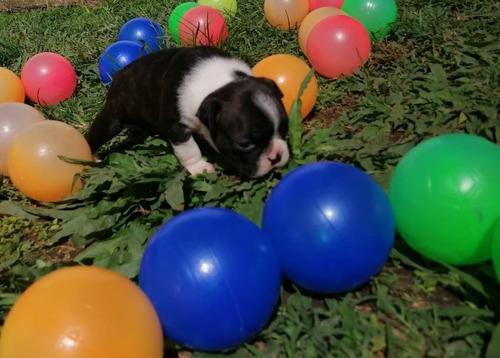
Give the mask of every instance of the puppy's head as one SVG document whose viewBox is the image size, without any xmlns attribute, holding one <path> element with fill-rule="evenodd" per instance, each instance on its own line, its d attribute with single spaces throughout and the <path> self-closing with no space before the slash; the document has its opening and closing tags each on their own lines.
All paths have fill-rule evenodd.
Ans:
<svg viewBox="0 0 500 358">
<path fill-rule="evenodd" d="M 224 86 L 206 97 L 200 106 L 197 115 L 201 122 L 208 128 L 213 142 L 216 148 L 225 158 L 230 166 L 241 175 L 252 177 L 262 176 L 274 168 L 284 166 L 289 158 L 289 151 L 285 139 L 288 129 L 288 117 L 281 101 L 282 93 L 273 80 L 243 75 L 239 79 Z"/>
</svg>

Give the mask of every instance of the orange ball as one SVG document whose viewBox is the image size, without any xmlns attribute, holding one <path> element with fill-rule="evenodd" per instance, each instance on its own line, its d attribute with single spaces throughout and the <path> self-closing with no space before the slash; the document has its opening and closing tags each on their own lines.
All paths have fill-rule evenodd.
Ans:
<svg viewBox="0 0 500 358">
<path fill-rule="evenodd" d="M 15 73 L 8 69 L 0 66 L 0 103 L 17 102 L 24 103 L 25 99 L 25 91 L 21 81 L 19 77 Z"/>
<path fill-rule="evenodd" d="M 309 0 L 264 0 L 264 12 L 266 18 L 272 26 L 286 30 L 298 27 L 309 11 Z"/>
<path fill-rule="evenodd" d="M 330 7 L 321 7 L 309 13 L 304 19 L 299 29 L 298 35 L 298 39 L 300 47 L 303 53 L 307 56 L 307 41 L 310 33 L 313 27 L 320 21 L 325 18 L 329 16 L 338 15 L 346 15 L 346 13 L 338 8 Z"/>
<path fill-rule="evenodd" d="M 84 165 L 70 164 L 62 160 L 57 156 L 62 156 L 70 158 L 87 160 L 89 161 L 93 159 L 89 145 L 81 133 L 71 126 L 62 122 L 51 120 L 46 120 L 31 125 L 17 135 L 10 146 L 7 161 L 9 174 L 14 185 L 17 189 L 30 198 L 39 201 L 58 202 L 64 197 L 81 189 L 81 181 L 77 179 L 72 189 L 74 175 L 82 172 Z"/>
<path fill-rule="evenodd" d="M 5 321 L 0 339 L 0 358 L 33 358 L 37 357 L 64 358 L 163 358 L 163 337 L 160 322 L 152 305 L 146 296 L 133 282 L 111 270 L 90 266 L 76 266 L 57 270 L 43 277 L 30 286 L 19 298 L 11 309 Z"/>
<path fill-rule="evenodd" d="M 292 55 L 286 54 L 277 54 L 265 58 L 258 62 L 252 69 L 255 76 L 269 78 L 274 80 L 284 95 L 282 99 L 285 108 L 288 114 L 290 114 L 291 107 L 298 94 L 301 85 L 305 77 L 311 69 L 306 62 Z M 302 117 L 306 117 L 311 112 L 315 105 L 318 93 L 318 84 L 314 74 L 300 98 L 302 104 L 301 113 Z"/>
</svg>

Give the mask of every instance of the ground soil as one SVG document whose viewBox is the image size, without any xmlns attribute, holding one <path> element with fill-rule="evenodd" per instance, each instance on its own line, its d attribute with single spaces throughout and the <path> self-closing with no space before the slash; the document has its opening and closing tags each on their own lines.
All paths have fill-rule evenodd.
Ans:
<svg viewBox="0 0 500 358">
<path fill-rule="evenodd" d="M 56 6 L 79 5 L 83 5 L 90 6 L 98 4 L 103 0 L 0 0 L 0 11 L 18 11 L 38 7 Z"/>
</svg>

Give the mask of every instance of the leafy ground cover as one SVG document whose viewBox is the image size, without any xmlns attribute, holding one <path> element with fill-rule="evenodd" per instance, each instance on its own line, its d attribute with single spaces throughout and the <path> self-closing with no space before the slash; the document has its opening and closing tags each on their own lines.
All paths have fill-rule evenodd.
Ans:
<svg viewBox="0 0 500 358">
<path fill-rule="evenodd" d="M 0 203 L 0 324 L 19 294 L 32 282 L 46 273 L 65 265 L 90 264 L 109 267 L 135 280 L 143 250 L 152 233 L 164 222 L 181 211 L 200 206 L 217 206 L 232 209 L 259 223 L 265 198 L 282 176 L 301 164 L 322 160 L 336 160 L 355 165 L 369 173 L 385 188 L 395 165 L 404 153 L 425 138 L 451 132 L 468 132 L 500 143 L 499 101 L 500 5 L 494 0 L 431 0 L 423 2 L 400 0 L 398 20 L 389 37 L 373 45 L 371 57 L 364 67 L 354 75 L 344 79 L 330 80 L 319 78 L 320 92 L 315 112 L 292 130 L 294 156 L 287 167 L 262 179 L 244 180 L 221 173 L 193 179 L 181 170 L 167 142 L 156 137 L 140 142 L 125 135 L 106 148 L 103 162 L 92 166 L 84 175 L 85 189 L 57 205 L 43 205 L 32 202 L 15 190 L 7 178 L 1 178 Z M 167 340 L 165 356 L 362 357 L 500 357 L 500 329 L 495 327 L 499 319 L 499 288 L 489 263 L 470 267 L 454 267 L 436 264 L 416 254 L 398 237 L 390 260 L 379 275 L 360 289 L 343 295 L 321 296 L 303 291 L 284 281 L 280 304 L 274 316 L 259 336 L 237 351 L 216 355 L 186 351 Z M 27 59 L 38 52 L 51 51 L 61 53 L 74 64 L 78 77 L 78 89 L 72 98 L 55 106 L 38 108 L 49 118 L 65 121 L 83 132 L 103 103 L 106 90 L 97 73 L 98 58 L 104 49 L 115 40 L 121 25 L 135 16 L 151 17 L 166 28 L 169 15 L 178 2 L 170 0 L 108 1 L 94 7 L 48 7 L 21 12 L 0 14 L 0 64 L 19 73 Z M 239 12 L 229 25 L 229 35 L 224 47 L 253 65 L 265 56 L 276 53 L 288 53 L 301 56 L 296 31 L 280 31 L 269 26 L 264 19 L 261 0 L 239 1 Z"/>
</svg>

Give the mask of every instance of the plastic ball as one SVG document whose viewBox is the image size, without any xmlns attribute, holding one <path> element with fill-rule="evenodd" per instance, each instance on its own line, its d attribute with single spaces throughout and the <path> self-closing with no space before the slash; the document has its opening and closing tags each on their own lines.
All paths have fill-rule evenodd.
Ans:
<svg viewBox="0 0 500 358">
<path fill-rule="evenodd" d="M 8 176 L 9 175 L 7 162 L 8 152 L 12 142 L 18 134 L 32 124 L 45 120 L 45 117 L 38 111 L 34 108 L 26 104 L 22 103 L 13 102 L 0 104 L 0 174 Z"/>
<path fill-rule="evenodd" d="M 76 88 L 77 80 L 75 71 L 71 63 L 64 57 L 58 54 L 49 52 L 44 52 L 31 57 L 24 65 L 21 72 L 21 80 L 27 95 L 31 100 L 42 105 L 54 105 L 72 96 Z"/>
<path fill-rule="evenodd" d="M 165 34 L 163 29 L 154 21 L 150 19 L 142 17 L 138 17 L 130 20 L 123 25 L 118 34 L 118 41 L 128 40 L 137 42 L 141 45 L 145 45 L 148 50 L 152 52 L 157 51 L 163 48 L 166 48 Z"/>
<path fill-rule="evenodd" d="M 289 114 L 293 103 L 297 96 L 303 80 L 311 69 L 306 62 L 292 55 L 286 54 L 277 54 L 265 58 L 258 62 L 252 69 L 255 76 L 269 78 L 274 80 L 282 92 L 283 96 L 282 100 L 287 113 Z M 311 112 L 315 105 L 318 93 L 318 83 L 314 75 L 300 98 L 302 103 L 301 112 L 302 117 L 306 117 Z"/>
<path fill-rule="evenodd" d="M 217 351 L 229 349 L 239 346 L 252 337 L 265 325 L 274 310 L 280 291 L 280 272 L 278 259 L 274 250 L 259 228 L 249 220 L 230 210 L 212 207 L 193 209 L 182 213 L 165 223 L 154 235 L 146 248 L 140 267 L 139 280 L 140 286 L 150 299 L 159 314 L 164 333 L 178 343 L 191 348 L 208 351 Z"/>
<path fill-rule="evenodd" d="M 309 9 L 311 12 L 317 9 L 324 7 L 331 7 L 341 9 L 343 4 L 345 0 L 309 0 Z"/>
<path fill-rule="evenodd" d="M 314 26 L 320 21 L 330 16 L 337 15 L 347 15 L 343 11 L 337 8 L 331 7 L 321 7 L 309 13 L 303 20 L 298 32 L 298 37 L 299 45 L 303 53 L 307 56 L 307 42 L 310 33 Z"/>
<path fill-rule="evenodd" d="M 328 78 L 334 78 L 339 76 L 352 74 L 355 70 L 362 66 L 368 57 L 370 52 L 370 41 L 369 36 L 366 30 L 360 22 L 348 16 L 342 15 L 334 15 L 323 19 L 316 24 L 311 31 L 307 43 L 307 56 L 312 66 L 316 68 L 317 72 Z"/>
<path fill-rule="evenodd" d="M 378 40 L 386 36 L 392 27 L 396 20 L 397 14 L 397 7 L 394 0 L 345 0 L 342 9 L 344 11 L 349 15 L 361 22 L 368 32 L 371 38 L 375 40 Z"/>
<path fill-rule="evenodd" d="M 464 265 L 480 263 L 491 258 L 491 248 L 493 236 L 500 234 L 500 230 L 493 230 L 500 219 L 500 147 L 482 137 L 458 133 L 444 135 L 425 140 L 406 153 L 397 165 L 390 182 L 389 197 L 394 210 L 397 229 L 404 240 L 419 253 L 433 260 L 449 264 Z"/>
<path fill-rule="evenodd" d="M 231 18 L 232 17 L 236 14 L 237 8 L 237 1 L 235 0 L 198 0 L 198 4 L 201 5 L 210 6 L 216 9 L 221 12 L 221 14 L 227 18 Z"/>
<path fill-rule="evenodd" d="M 25 91 L 22 83 L 19 77 L 15 73 L 8 69 L 0 66 L 0 103 L 17 102 L 24 103 L 25 99 Z"/>
<path fill-rule="evenodd" d="M 217 10 L 209 6 L 205 6 L 199 5 L 188 10 L 181 19 L 179 26 L 179 36 L 181 43 L 185 46 L 204 45 L 219 46 L 223 43 L 227 36 L 227 28 L 225 20 L 221 13 Z"/>
<path fill-rule="evenodd" d="M 273 26 L 284 30 L 293 29 L 299 26 L 309 11 L 309 0 L 264 0 L 264 14 L 269 23 Z"/>
<path fill-rule="evenodd" d="M 277 250 L 283 274 L 296 284 L 311 291 L 323 293 L 340 293 L 354 289 L 367 282 L 382 268 L 388 258 L 393 245 L 395 234 L 394 218 L 389 201 L 385 193 L 375 180 L 361 170 L 349 165 L 335 162 L 320 162 L 305 165 L 294 170 L 285 176 L 271 192 L 264 206 L 262 226 L 264 232 Z"/>
<path fill-rule="evenodd" d="M 134 41 L 126 40 L 122 40 L 114 43 L 107 47 L 103 54 L 101 56 L 99 62 L 99 74 L 101 79 L 106 86 L 109 86 L 115 73 L 140 57 L 145 55 L 149 52 L 144 46 Z"/>
<path fill-rule="evenodd" d="M 175 42 L 179 44 L 181 43 L 179 36 L 179 26 L 182 18 L 187 11 L 192 8 L 199 5 L 195 2 L 187 2 L 179 5 L 175 7 L 170 16 L 168 20 L 168 27 L 171 35 Z"/>
<path fill-rule="evenodd" d="M 163 358 L 163 340 L 160 322 L 150 302 L 141 290 L 130 280 L 108 269 L 88 266 L 76 266 L 57 270 L 43 277 L 30 286 L 17 300 L 7 316 L 0 339 L 0 354 L 1 358 L 38 357 L 65 358 L 108 358 L 112 357 L 129 358 Z"/>
<path fill-rule="evenodd" d="M 78 178 L 73 184 L 75 174 L 82 173 L 83 165 L 66 163 L 59 156 L 90 161 L 93 159 L 89 146 L 83 135 L 70 125 L 62 122 L 51 120 L 46 120 L 31 125 L 17 135 L 11 144 L 8 154 L 8 169 L 10 177 L 14 186 L 29 198 L 39 201 L 56 202 L 61 200 L 66 196 L 77 191 L 81 188 L 81 182 Z"/>
</svg>

